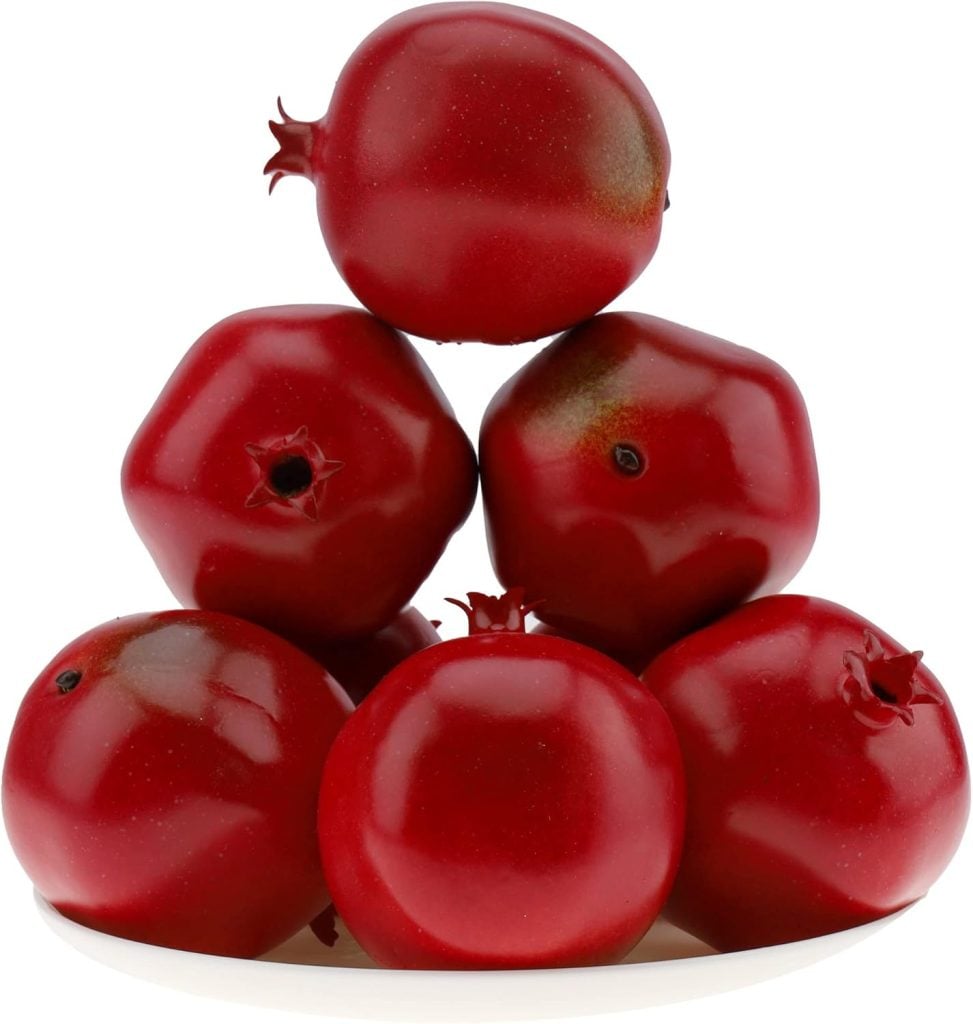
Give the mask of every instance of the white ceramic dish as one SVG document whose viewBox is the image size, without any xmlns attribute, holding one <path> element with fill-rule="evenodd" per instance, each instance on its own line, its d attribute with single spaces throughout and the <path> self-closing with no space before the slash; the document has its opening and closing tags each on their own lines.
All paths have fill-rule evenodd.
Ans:
<svg viewBox="0 0 973 1024">
<path fill-rule="evenodd" d="M 853 945 L 901 916 L 905 910 L 857 928 L 808 940 L 736 953 L 720 954 L 670 925 L 659 921 L 621 965 L 603 967 L 516 971 L 396 971 L 377 968 L 338 924 L 341 937 L 333 949 L 325 948 L 307 929 L 257 961 L 208 956 L 142 944 L 100 933 L 67 920 L 37 895 L 41 916 L 55 933 L 85 955 L 127 974 L 194 994 L 257 1006 L 312 1014 L 325 1019 L 375 1019 L 408 1022 L 470 1022 L 565 1018 L 639 1009 L 727 992 L 802 968 Z"/>
</svg>

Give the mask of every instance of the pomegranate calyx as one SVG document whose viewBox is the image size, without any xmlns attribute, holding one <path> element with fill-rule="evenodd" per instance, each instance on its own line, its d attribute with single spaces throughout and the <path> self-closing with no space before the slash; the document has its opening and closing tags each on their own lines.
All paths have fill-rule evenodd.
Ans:
<svg viewBox="0 0 973 1024">
<path fill-rule="evenodd" d="M 923 652 L 915 651 L 899 655 L 887 655 L 879 638 L 871 630 L 864 630 L 863 651 L 849 650 L 844 653 L 843 663 L 848 674 L 842 677 L 840 688 L 841 696 L 860 720 L 875 726 L 886 726 L 897 720 L 911 727 L 915 720 L 915 706 L 923 704 L 942 704 L 942 698 L 927 689 L 918 677 L 918 668 Z"/>
<path fill-rule="evenodd" d="M 75 688 L 80 682 L 83 674 L 81 670 L 77 669 L 68 669 L 60 673 L 55 680 L 55 684 L 59 693 L 64 694 L 69 692 Z"/>
<path fill-rule="evenodd" d="M 326 946 L 333 947 L 340 937 L 336 925 L 336 910 L 333 903 L 327 906 L 320 914 L 309 923 L 309 927 L 317 939 Z"/>
<path fill-rule="evenodd" d="M 280 148 L 267 162 L 264 168 L 264 174 L 273 174 L 268 188 L 271 194 L 280 179 L 288 175 L 300 175 L 312 178 L 312 155 L 319 123 L 299 121 L 287 114 L 283 107 L 280 97 L 277 98 L 277 105 L 282 121 L 278 122 L 271 120 L 267 124 Z"/>
<path fill-rule="evenodd" d="M 295 432 L 266 444 L 248 443 L 243 447 L 256 464 L 259 476 L 255 486 L 246 498 L 245 507 L 254 508 L 273 503 L 295 508 L 310 520 L 315 521 L 319 518 L 320 505 L 327 480 L 345 466 L 343 462 L 327 458 L 321 449 L 309 436 L 306 425 Z"/>
<path fill-rule="evenodd" d="M 478 592 L 467 592 L 469 604 L 454 598 L 446 598 L 445 600 L 463 609 L 469 619 L 469 636 L 493 633 L 526 633 L 526 615 L 543 602 L 537 601 L 528 604 L 524 603 L 526 591 L 525 587 L 513 587 L 500 596 L 491 596 Z"/>
</svg>

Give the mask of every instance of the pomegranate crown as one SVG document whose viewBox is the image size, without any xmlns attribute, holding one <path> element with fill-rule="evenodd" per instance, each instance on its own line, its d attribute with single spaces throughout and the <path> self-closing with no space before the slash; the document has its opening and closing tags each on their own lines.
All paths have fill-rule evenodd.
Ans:
<svg viewBox="0 0 973 1024">
<path fill-rule="evenodd" d="M 277 105 L 282 122 L 268 121 L 269 127 L 280 148 L 268 161 L 264 168 L 264 174 L 272 174 L 268 192 L 272 193 L 279 180 L 285 176 L 295 174 L 311 178 L 313 174 L 312 157 L 316 138 L 320 129 L 319 123 L 299 121 L 287 114 L 283 107 L 280 97 L 277 98 Z"/>
<path fill-rule="evenodd" d="M 918 675 L 918 668 L 923 652 L 915 651 L 898 655 L 887 655 L 879 637 L 870 630 L 865 630 L 863 640 L 864 653 L 856 650 L 845 651 L 843 662 L 847 673 L 841 681 L 841 695 L 859 718 L 873 725 L 883 726 L 898 720 L 911 727 L 915 721 L 915 706 L 923 704 L 942 704 L 942 698 L 928 689 Z"/>
<path fill-rule="evenodd" d="M 542 602 L 525 603 L 526 588 L 514 586 L 498 597 L 476 592 L 467 592 L 469 604 L 454 598 L 446 598 L 447 601 L 463 609 L 468 619 L 470 636 L 483 634 L 509 632 L 518 633 L 526 632 L 525 616 Z"/>
</svg>

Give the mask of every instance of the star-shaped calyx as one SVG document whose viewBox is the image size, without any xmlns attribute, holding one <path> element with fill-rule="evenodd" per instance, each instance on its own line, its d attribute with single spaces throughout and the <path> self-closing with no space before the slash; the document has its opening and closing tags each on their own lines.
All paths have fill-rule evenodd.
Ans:
<svg viewBox="0 0 973 1024">
<path fill-rule="evenodd" d="M 919 651 L 898 655 L 887 655 L 879 638 L 869 630 L 864 631 L 864 653 L 851 649 L 844 653 L 843 662 L 848 674 L 842 677 L 840 688 L 841 696 L 860 720 L 875 726 L 886 726 L 898 720 L 911 727 L 915 720 L 915 706 L 922 704 L 942 704 L 941 697 L 929 691 L 920 679 L 917 670 L 923 652 Z"/>
<path fill-rule="evenodd" d="M 326 481 L 344 466 L 343 462 L 328 459 L 317 444 L 309 439 L 307 426 L 303 426 L 294 433 L 267 444 L 245 444 L 245 451 L 255 462 L 259 472 L 258 482 L 246 499 L 245 507 L 252 508 L 274 503 L 290 506 L 302 512 L 308 519 L 317 520 Z"/>
<path fill-rule="evenodd" d="M 528 613 L 543 602 L 538 601 L 528 604 L 524 603 L 526 591 L 524 587 L 514 587 L 498 597 L 476 592 L 468 592 L 469 605 L 455 598 L 446 598 L 447 601 L 463 609 L 468 616 L 470 636 L 487 633 L 506 632 L 525 632 L 525 620 Z"/>
</svg>

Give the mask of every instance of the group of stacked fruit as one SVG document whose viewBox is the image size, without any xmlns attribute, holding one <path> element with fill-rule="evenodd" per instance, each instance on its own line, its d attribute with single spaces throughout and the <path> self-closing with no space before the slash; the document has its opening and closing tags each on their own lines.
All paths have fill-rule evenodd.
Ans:
<svg viewBox="0 0 973 1024">
<path fill-rule="evenodd" d="M 367 310 L 296 305 L 238 313 L 210 329 L 187 353 L 132 442 L 122 472 L 127 511 L 184 610 L 119 618 L 80 637 L 59 653 L 26 694 L 8 749 L 3 778 L 4 816 L 13 847 L 40 892 L 66 916 L 116 935 L 206 953 L 259 956 L 310 922 L 325 937 L 329 902 L 373 959 L 394 967 L 539 967 L 617 962 L 661 913 L 721 951 L 787 941 L 863 923 L 921 897 L 957 849 L 969 806 L 968 768 L 959 729 L 944 690 L 919 659 L 865 619 L 823 599 L 777 594 L 807 558 L 818 523 L 817 477 L 807 415 L 794 381 L 769 358 L 640 313 L 598 314 L 652 259 L 667 202 L 668 145 L 658 112 L 639 77 L 605 45 L 561 20 L 503 4 L 463 3 L 416 8 L 386 22 L 361 45 L 342 72 L 326 119 L 271 123 L 280 148 L 266 170 L 315 180 L 323 235 L 340 272 Z M 437 340 L 514 344 L 562 333 L 494 396 L 482 425 L 479 462 L 434 379 L 402 331 Z M 469 637 L 446 641 L 408 604 L 471 509 L 480 481 L 501 597 L 468 594 Z"/>
</svg>

